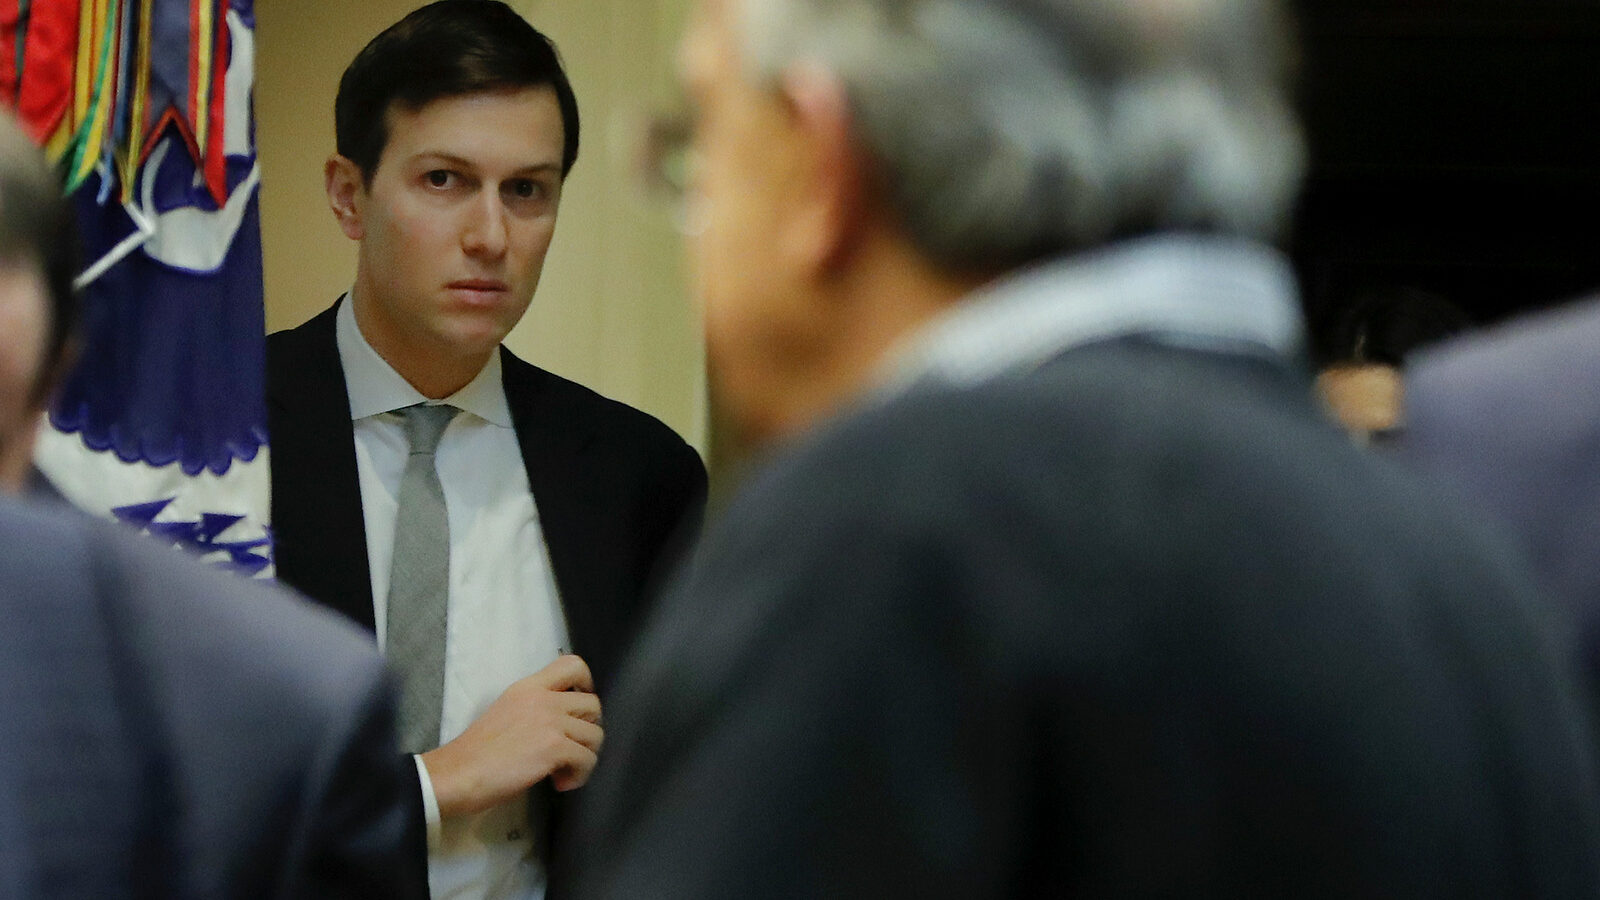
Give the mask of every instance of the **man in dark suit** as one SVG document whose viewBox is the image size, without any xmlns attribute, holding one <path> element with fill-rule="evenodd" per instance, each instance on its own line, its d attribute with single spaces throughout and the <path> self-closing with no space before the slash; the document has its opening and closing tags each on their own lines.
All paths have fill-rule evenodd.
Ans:
<svg viewBox="0 0 1600 900">
<path fill-rule="evenodd" d="M 701 0 L 680 54 L 695 121 L 697 231 L 691 244 L 718 396 L 770 457 L 711 530 L 638 645 L 610 707 L 607 755 L 582 798 L 575 844 L 582 898 L 1304 896 L 1595 896 L 1600 887 L 1600 824 L 1585 715 L 1556 639 L 1515 566 L 1472 520 L 1345 440 L 1312 406 L 1290 268 L 1265 243 L 1291 204 L 1301 153 L 1283 79 L 1284 42 L 1270 5 L 1249 0 L 941 0 Z"/>
<path fill-rule="evenodd" d="M 419 896 L 403 873 L 407 777 L 393 751 L 393 711 L 380 659 L 347 622 L 273 589 L 232 578 L 58 506 L 31 508 L 9 497 L 0 501 L 0 744 L 0 898 L 162 897 L 270 898 Z M 77 313 L 71 287 L 74 235 L 58 182 L 12 120 L 0 114 L 0 308 L 11 312 L 0 335 L 0 407 L 34 409 Z"/>
<path fill-rule="evenodd" d="M 1600 456 L 1600 365 L 1596 365 L 1596 347 L 1600 347 L 1600 304 L 1591 302 L 1526 320 L 1443 347 L 1421 358 L 1408 377 L 1409 424 L 1402 446 L 1403 455 L 1450 488 L 1465 495 L 1503 524 L 1527 556 L 1563 615 L 1573 617 L 1582 631 L 1583 660 L 1593 687 L 1600 691 Z"/>
<path fill-rule="evenodd" d="M 62 507 L 30 508 L 8 499 L 0 507 L 0 685 L 0 797 L 0 835 L 0 898 L 214 897 L 218 898 L 423 897 L 405 868 L 407 774 L 393 748 L 393 713 L 381 661 L 356 628 L 302 601 L 202 566 Z"/>
<path fill-rule="evenodd" d="M 694 452 L 659 421 L 517 359 L 499 344 L 528 308 L 554 230 L 563 184 L 579 150 L 575 98 L 551 43 L 502 2 L 448 0 L 419 9 L 375 38 L 346 69 L 336 103 L 337 152 L 325 170 L 329 203 L 344 233 L 360 245 L 351 293 L 303 326 L 268 338 L 268 376 L 276 559 L 279 578 L 373 630 L 402 681 L 401 748 L 417 756 L 413 819 L 418 856 L 425 846 L 435 896 L 538 897 L 546 887 L 548 786 L 563 791 L 585 783 L 602 742 L 598 693 L 637 625 L 651 581 L 693 526 L 704 494 L 705 472 Z"/>
</svg>

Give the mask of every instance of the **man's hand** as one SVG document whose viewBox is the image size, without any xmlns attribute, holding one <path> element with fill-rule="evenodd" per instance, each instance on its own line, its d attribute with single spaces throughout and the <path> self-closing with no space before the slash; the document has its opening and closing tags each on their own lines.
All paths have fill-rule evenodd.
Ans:
<svg viewBox="0 0 1600 900">
<path fill-rule="evenodd" d="M 536 673 L 509 686 L 494 703 L 455 740 L 422 755 L 443 818 L 467 815 L 503 803 L 548 776 L 559 792 L 582 786 L 593 770 L 603 738 L 600 720 L 601 709 L 588 666 L 576 655 L 564 655 Z"/>
</svg>

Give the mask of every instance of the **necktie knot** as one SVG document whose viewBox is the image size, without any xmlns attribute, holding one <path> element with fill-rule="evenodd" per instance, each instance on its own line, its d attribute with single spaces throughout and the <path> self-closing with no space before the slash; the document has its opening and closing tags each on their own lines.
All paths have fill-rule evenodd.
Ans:
<svg viewBox="0 0 1600 900">
<path fill-rule="evenodd" d="M 459 411 L 456 407 L 443 404 L 434 405 L 418 404 L 398 410 L 403 417 L 411 455 L 431 455 L 435 453 L 444 431 Z"/>
</svg>

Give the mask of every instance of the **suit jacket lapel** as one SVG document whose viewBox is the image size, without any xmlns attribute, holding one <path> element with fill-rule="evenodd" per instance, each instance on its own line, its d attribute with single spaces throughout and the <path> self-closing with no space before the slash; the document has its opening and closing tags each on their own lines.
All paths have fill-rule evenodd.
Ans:
<svg viewBox="0 0 1600 900">
<path fill-rule="evenodd" d="M 562 603 L 573 648 L 586 657 L 597 654 L 608 659 L 613 630 L 604 619 L 609 580 L 591 564 L 596 544 L 605 540 L 607 510 L 595 503 L 580 457 L 592 437 L 584 408 L 565 402 L 560 393 L 549 389 L 550 375 L 501 349 L 504 388 Z"/>
<path fill-rule="evenodd" d="M 370 575 L 349 405 L 335 339 L 336 305 L 298 328 L 271 336 L 268 345 L 268 384 L 275 526 L 299 539 L 276 545 L 278 578 L 372 630 L 374 626 Z M 630 584 L 618 555 L 614 504 L 604 499 L 603 480 L 618 473 L 587 470 L 585 450 L 593 439 L 593 412 L 583 403 L 584 395 L 553 389 L 555 378 L 501 348 L 504 388 L 574 649 L 606 669 L 622 643 L 614 618 L 620 614 L 618 592 Z"/>
<path fill-rule="evenodd" d="M 369 567 L 348 395 L 335 339 L 336 304 L 297 329 L 273 335 L 268 344 L 268 411 L 273 473 L 272 504 L 274 525 L 280 534 L 295 535 L 291 543 L 280 539 L 275 547 L 278 576 L 283 581 L 373 630 L 374 618 Z"/>
</svg>

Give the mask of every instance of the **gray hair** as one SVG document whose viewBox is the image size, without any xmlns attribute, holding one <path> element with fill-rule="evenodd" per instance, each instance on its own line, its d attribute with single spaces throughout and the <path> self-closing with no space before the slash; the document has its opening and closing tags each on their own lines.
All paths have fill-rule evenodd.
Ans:
<svg viewBox="0 0 1600 900">
<path fill-rule="evenodd" d="M 817 64 L 840 77 L 848 91 L 858 137 L 875 158 L 893 203 L 912 239 L 931 260 L 954 270 L 996 271 L 1143 232 L 1189 228 L 1269 239 L 1281 230 L 1298 186 L 1305 151 L 1286 93 L 1288 37 L 1272 0 L 744 0 L 746 59 L 758 79 L 774 80 L 795 63 Z"/>
</svg>

